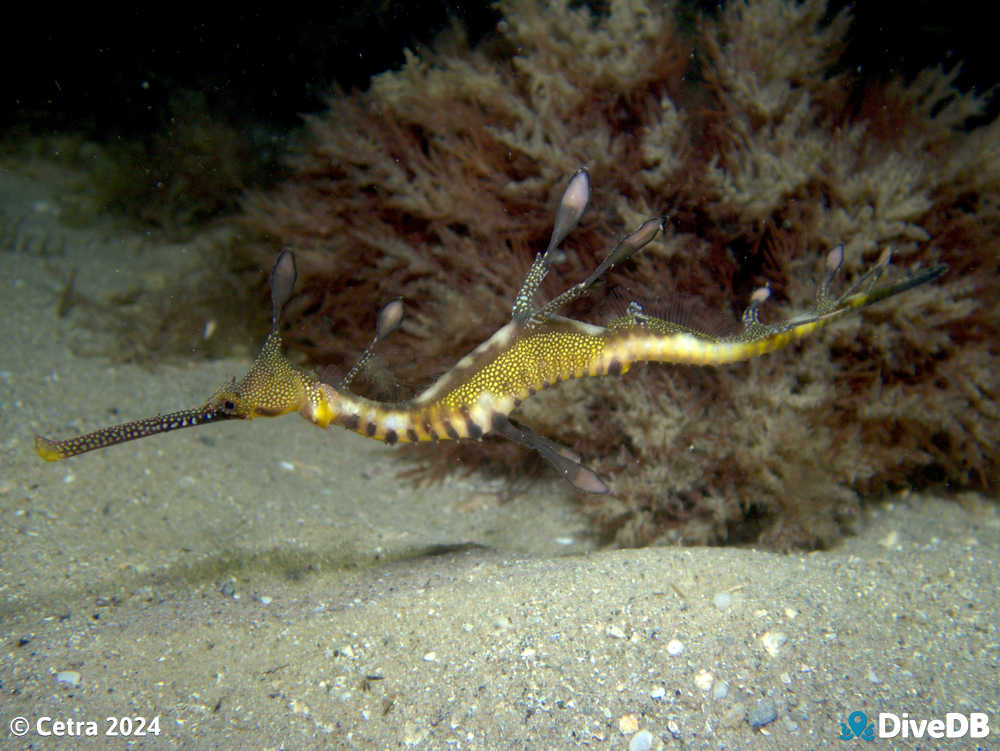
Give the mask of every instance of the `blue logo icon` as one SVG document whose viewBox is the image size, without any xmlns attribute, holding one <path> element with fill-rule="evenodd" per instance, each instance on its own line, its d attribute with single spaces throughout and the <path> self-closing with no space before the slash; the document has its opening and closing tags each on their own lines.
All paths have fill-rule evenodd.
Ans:
<svg viewBox="0 0 1000 751">
<path fill-rule="evenodd" d="M 854 711 L 848 717 L 846 723 L 842 722 L 840 740 L 850 740 L 855 738 L 859 738 L 868 741 L 874 740 L 875 736 L 874 724 L 870 724 L 865 713 L 861 711 Z"/>
</svg>

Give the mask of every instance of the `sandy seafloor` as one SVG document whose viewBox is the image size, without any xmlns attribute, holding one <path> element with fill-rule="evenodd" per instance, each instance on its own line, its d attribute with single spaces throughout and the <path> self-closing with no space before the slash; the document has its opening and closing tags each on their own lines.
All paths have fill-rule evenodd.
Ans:
<svg viewBox="0 0 1000 751">
<path fill-rule="evenodd" d="M 34 432 L 60 435 L 202 403 L 220 383 L 245 371 L 247 359 L 145 368 L 115 363 L 113 339 L 56 314 L 58 293 L 71 268 L 78 268 L 77 289 L 96 298 L 163 276 L 174 280 L 199 263 L 197 247 L 139 243 L 124 229 L 63 227 L 54 198 L 37 182 L 0 173 L 0 209 L 5 227 L 0 302 L 4 337 L 0 375 L 2 437 L 0 579 L 0 748 L 285 749 L 614 749 L 1000 748 L 1000 630 L 998 624 L 1000 517 L 993 501 L 940 499 L 913 494 L 872 505 L 860 532 L 830 551 L 787 555 L 749 549 L 703 548 L 599 550 L 561 481 L 542 482 L 509 503 L 500 503 L 487 482 L 471 478 L 418 490 L 398 480 L 391 449 L 341 430 L 321 431 L 296 418 L 203 426 L 48 465 L 31 448 Z M 841 723 L 855 710 L 935 720 L 950 712 L 987 712 L 992 733 L 987 739 L 840 741 Z M 35 724 L 42 717 L 96 722 L 98 738 L 40 737 Z M 159 717 L 159 735 L 109 738 L 107 717 Z M 9 728 L 18 715 L 29 720 L 29 734 L 14 738 Z"/>
</svg>

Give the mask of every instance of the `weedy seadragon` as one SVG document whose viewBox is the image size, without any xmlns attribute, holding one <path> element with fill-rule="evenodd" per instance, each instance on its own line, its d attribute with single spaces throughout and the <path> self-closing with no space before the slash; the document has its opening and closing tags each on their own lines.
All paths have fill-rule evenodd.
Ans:
<svg viewBox="0 0 1000 751">
<path fill-rule="evenodd" d="M 243 377 L 219 388 L 203 406 L 158 415 L 61 440 L 36 437 L 34 447 L 43 459 L 55 461 L 105 447 L 166 432 L 228 420 L 279 416 L 294 412 L 325 429 L 332 423 L 385 443 L 470 439 L 480 439 L 489 434 L 501 435 L 538 452 L 575 487 L 588 493 L 606 493 L 609 486 L 570 449 L 549 440 L 509 418 L 521 401 L 563 379 L 625 374 L 635 362 L 653 362 L 719 365 L 756 357 L 783 347 L 848 314 L 941 277 L 948 270 L 944 264 L 916 270 L 894 281 L 880 282 L 891 257 L 888 251 L 844 293 L 834 297 L 830 288 L 845 255 L 841 245 L 826 253 L 824 273 L 811 311 L 776 324 L 762 324 L 758 311 L 769 295 L 767 286 L 752 293 L 738 333 L 723 337 L 644 313 L 640 305 L 630 304 L 625 314 L 600 327 L 558 315 L 559 309 L 580 296 L 614 266 L 639 251 L 662 231 L 663 219 L 653 217 L 625 236 L 587 278 L 547 302 L 535 304 L 536 292 L 551 266 L 566 257 L 560 246 L 582 216 L 590 197 L 590 179 L 584 168 L 572 176 L 561 198 L 547 250 L 538 253 L 513 303 L 512 319 L 416 397 L 402 402 L 379 402 L 351 393 L 347 387 L 381 341 L 399 327 L 403 317 L 402 301 L 392 300 L 379 311 L 374 339 L 345 378 L 337 384 L 328 383 L 291 363 L 284 354 L 278 319 L 295 286 L 295 257 L 287 250 L 278 257 L 271 274 L 272 328 L 251 368 Z"/>
</svg>

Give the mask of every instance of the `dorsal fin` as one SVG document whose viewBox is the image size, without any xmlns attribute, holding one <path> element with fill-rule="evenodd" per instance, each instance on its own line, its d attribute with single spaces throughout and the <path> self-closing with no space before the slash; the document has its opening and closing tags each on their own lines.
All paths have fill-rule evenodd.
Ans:
<svg viewBox="0 0 1000 751">
<path fill-rule="evenodd" d="M 740 324 L 729 311 L 710 306 L 699 296 L 674 292 L 663 300 L 645 300 L 619 288 L 611 289 L 606 303 L 605 326 L 609 329 L 627 329 L 637 324 L 647 326 L 651 323 L 664 333 L 685 333 L 712 338 L 721 338 L 733 335 L 739 331 Z"/>
</svg>

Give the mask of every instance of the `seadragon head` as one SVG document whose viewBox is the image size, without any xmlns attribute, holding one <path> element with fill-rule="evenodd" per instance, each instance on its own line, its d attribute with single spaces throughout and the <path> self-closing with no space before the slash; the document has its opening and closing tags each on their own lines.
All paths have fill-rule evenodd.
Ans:
<svg viewBox="0 0 1000 751">
<path fill-rule="evenodd" d="M 299 410 L 316 392 L 315 379 L 294 366 L 284 355 L 278 326 L 279 316 L 294 287 L 296 276 L 294 257 L 290 251 L 284 251 L 277 260 L 271 275 L 272 329 L 251 368 L 239 381 L 234 380 L 217 389 L 204 405 L 149 417 L 101 429 L 82 435 L 62 440 L 54 440 L 40 436 L 34 437 L 35 452 L 46 461 L 56 461 L 98 449 L 167 432 L 228 420 L 278 416 Z"/>
</svg>

